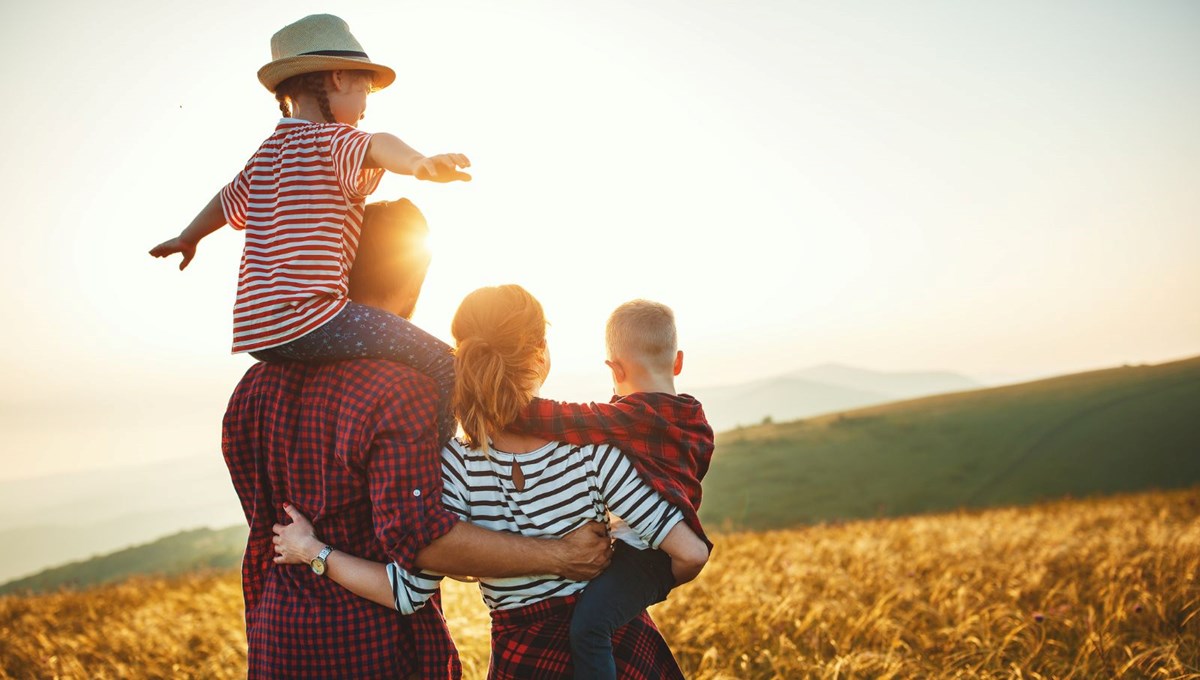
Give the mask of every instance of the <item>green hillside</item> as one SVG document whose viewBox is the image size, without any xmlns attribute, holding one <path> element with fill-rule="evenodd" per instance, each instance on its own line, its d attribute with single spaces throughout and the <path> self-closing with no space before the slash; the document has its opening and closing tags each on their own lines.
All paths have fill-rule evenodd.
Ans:
<svg viewBox="0 0 1200 680">
<path fill-rule="evenodd" d="M 0 585 L 0 594 L 20 592 L 42 592 L 65 587 L 80 588 L 124 579 L 135 574 L 158 574 L 169 575 L 192 572 L 201 569 L 238 567 L 246 545 L 247 530 L 245 526 L 236 526 L 218 530 L 204 528 L 181 532 L 149 543 L 40 572 L 32 576 Z"/>
<path fill-rule="evenodd" d="M 794 422 L 739 429 L 718 435 L 717 449 L 706 484 L 702 518 L 712 526 L 757 529 L 828 520 L 902 515 L 951 509 L 1029 503 L 1040 499 L 1189 486 L 1200 481 L 1200 357 L 1171 363 L 1104 370 L 1022 384 L 899 402 Z"/>
<path fill-rule="evenodd" d="M 765 529 L 823 521 L 905 515 L 969 507 L 1017 505 L 1066 496 L 1086 496 L 1156 488 L 1182 488 L 1200 483 L 1200 357 L 1166 364 L 1111 369 L 998 388 L 971 391 L 895 403 L 787 423 L 743 428 L 721 434 L 707 480 L 702 517 L 712 529 Z M 183 532 L 143 545 L 53 569 L 0 586 L 0 593 L 50 590 L 66 586 L 84 587 L 145 573 L 176 574 L 200 569 L 237 566 L 245 545 L 246 527 L 237 526 L 217 531 L 206 529 Z"/>
</svg>

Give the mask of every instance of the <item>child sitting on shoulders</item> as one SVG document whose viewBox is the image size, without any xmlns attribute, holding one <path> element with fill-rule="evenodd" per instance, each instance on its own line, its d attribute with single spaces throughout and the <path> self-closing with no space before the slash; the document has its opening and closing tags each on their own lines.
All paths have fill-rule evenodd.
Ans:
<svg viewBox="0 0 1200 680">
<path fill-rule="evenodd" d="M 275 95 L 284 118 L 232 181 L 217 193 L 181 233 L 149 251 L 156 258 L 182 253 L 181 270 L 189 266 L 199 241 L 226 224 L 246 232 L 234 310 L 233 353 L 248 352 L 259 360 L 316 363 L 358 358 L 379 358 L 400 361 L 432 377 L 439 386 L 439 431 L 443 441 L 453 436 L 455 425 L 449 401 L 453 383 L 453 359 L 448 346 L 401 317 L 348 300 L 348 277 L 357 251 L 366 197 L 375 191 L 385 170 L 435 182 L 469 181 L 467 158 L 459 153 L 425 157 L 394 135 L 357 130 L 366 108 L 367 95 L 390 85 L 396 79 L 393 69 L 371 61 L 343 20 L 331 15 L 311 15 L 281 29 L 271 39 L 272 61 L 257 71 L 260 82 Z"/>
<path fill-rule="evenodd" d="M 697 515 L 702 495 L 701 481 L 707 472 L 714 449 L 714 437 L 699 401 L 689 395 L 675 393 L 674 378 L 682 371 L 683 353 L 677 349 L 677 334 L 673 311 L 664 304 L 636 299 L 621 305 L 611 314 L 606 327 L 607 363 L 612 373 L 615 395 L 610 403 L 575 404 L 534 398 L 510 429 L 580 445 L 609 443 L 624 451 L 643 480 L 683 513 L 684 520 L 711 550 L 712 544 L 704 533 Z M 670 557 L 646 544 L 613 516 L 614 552 L 610 566 L 584 589 L 576 604 L 569 631 L 576 678 L 616 678 L 612 634 L 650 605 L 664 600 L 671 588 L 695 575 L 675 577 Z"/>
</svg>

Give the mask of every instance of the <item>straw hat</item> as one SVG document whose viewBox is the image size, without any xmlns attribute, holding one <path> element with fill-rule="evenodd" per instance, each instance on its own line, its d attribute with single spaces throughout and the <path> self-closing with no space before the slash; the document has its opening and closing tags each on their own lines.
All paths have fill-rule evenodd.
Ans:
<svg viewBox="0 0 1200 680">
<path fill-rule="evenodd" d="M 360 44 L 350 32 L 347 23 L 334 15 L 320 14 L 308 16 L 283 28 L 273 35 L 271 41 L 272 61 L 258 70 L 258 79 L 272 93 L 280 83 L 293 76 L 313 72 L 337 70 L 368 70 L 375 73 L 373 86 L 378 89 L 388 86 L 395 80 L 395 72 L 389 67 L 372 63 Z"/>
</svg>

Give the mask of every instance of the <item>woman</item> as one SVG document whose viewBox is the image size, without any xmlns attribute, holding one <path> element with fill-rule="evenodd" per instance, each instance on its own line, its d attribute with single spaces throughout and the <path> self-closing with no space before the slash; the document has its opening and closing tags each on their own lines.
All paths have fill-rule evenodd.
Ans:
<svg viewBox="0 0 1200 680">
<path fill-rule="evenodd" d="M 443 504 L 462 518 L 490 529 L 517 532 L 530 536 L 562 536 L 589 520 L 605 521 L 611 508 L 643 542 L 670 555 L 672 572 L 679 584 L 696 577 L 707 558 L 707 547 L 683 521 L 679 511 L 641 481 L 624 455 L 612 446 L 574 446 L 506 430 L 543 384 L 551 364 L 545 340 L 546 321 L 540 303 L 520 286 L 510 285 L 475 290 L 462 302 L 451 325 L 456 344 L 455 411 L 465 433 L 465 443 L 453 439 L 443 451 Z M 480 580 L 480 587 L 492 614 L 492 655 L 488 678 L 570 677 L 572 669 L 567 630 L 575 597 L 587 584 L 546 576 Z M 355 559 L 334 580 L 358 595 L 411 614 L 437 589 L 439 575 L 407 572 L 396 566 Z M 668 648 L 646 613 L 612 637 L 619 676 L 632 678 L 683 678 Z M 306 563 L 325 548 L 304 517 L 289 508 L 294 524 L 276 527 L 277 563 Z"/>
</svg>

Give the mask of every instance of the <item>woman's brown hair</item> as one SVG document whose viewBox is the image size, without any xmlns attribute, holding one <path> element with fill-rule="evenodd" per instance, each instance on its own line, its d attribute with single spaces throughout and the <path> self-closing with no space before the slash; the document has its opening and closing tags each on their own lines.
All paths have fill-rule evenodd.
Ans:
<svg viewBox="0 0 1200 680">
<path fill-rule="evenodd" d="M 463 428 L 468 446 L 487 451 L 489 434 L 501 431 L 515 420 L 521 409 L 529 404 L 546 375 L 545 336 L 546 322 L 541 304 L 521 286 L 512 284 L 478 289 L 465 298 L 456 312 L 451 329 L 456 342 L 454 403 L 456 415 Z"/>
</svg>

